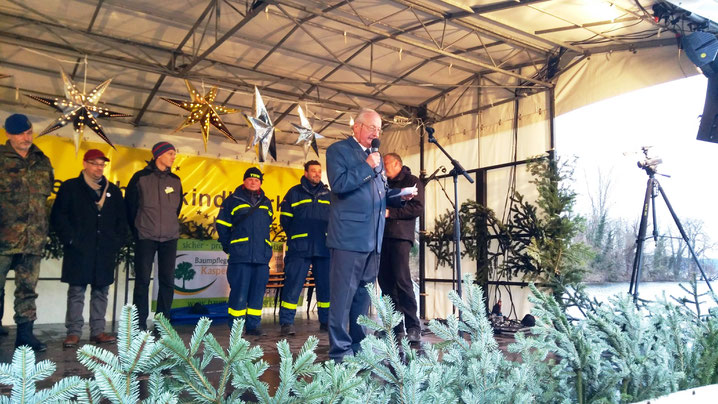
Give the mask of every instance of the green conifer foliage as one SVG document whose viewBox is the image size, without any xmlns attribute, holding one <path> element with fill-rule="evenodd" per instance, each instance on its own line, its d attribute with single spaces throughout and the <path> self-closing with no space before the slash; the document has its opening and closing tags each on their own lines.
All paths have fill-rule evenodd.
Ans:
<svg viewBox="0 0 718 404">
<path fill-rule="evenodd" d="M 48 389 L 36 390 L 36 383 L 51 376 L 56 371 L 56 366 L 53 362 L 46 360 L 36 363 L 35 353 L 29 346 L 21 346 L 15 350 L 11 364 L 0 364 L 0 384 L 12 385 L 11 397 L 0 396 L 0 403 L 11 403 L 26 404 L 58 402 L 67 402 L 82 390 L 85 385 L 85 381 L 78 377 L 72 376 L 62 379 Z"/>
<path fill-rule="evenodd" d="M 418 351 L 404 338 L 398 342 L 392 328 L 402 320 L 388 298 L 379 298 L 372 287 L 368 287 L 378 318 L 360 317 L 361 324 L 376 331 L 384 331 L 383 337 L 369 336 L 362 341 L 362 350 L 340 363 L 316 361 L 317 338 L 311 336 L 297 352 L 292 353 L 286 340 L 278 342 L 280 383 L 275 391 L 260 379 L 270 365 L 263 360 L 263 352 L 241 337 L 244 322 L 236 321 L 230 332 L 229 347 L 223 348 L 209 331 L 210 319 L 201 319 L 187 345 L 182 341 L 166 319 L 159 317 L 160 341 L 137 329 L 135 308 L 123 307 L 118 338 L 118 356 L 89 344 L 78 351 L 78 359 L 95 374 L 91 381 L 70 376 L 49 389 L 36 391 L 36 382 L 48 377 L 56 368 L 49 360 L 36 363 L 33 351 L 26 347 L 16 349 L 12 364 L 0 364 L 0 383 L 12 385 L 11 397 L 0 397 L 0 403 L 81 402 L 144 403 L 243 403 L 243 399 L 261 403 L 626 403 L 657 397 L 674 391 L 718 382 L 718 309 L 702 313 L 689 305 L 700 304 L 694 284 L 694 299 L 677 304 L 667 301 L 637 306 L 626 296 L 584 306 L 586 319 L 570 319 L 555 298 L 531 285 L 536 325 L 529 334 L 518 333 L 508 350 L 520 354 L 520 360 L 510 359 L 499 349 L 488 321 L 480 287 L 469 277 L 464 279 L 463 299 L 451 291 L 450 298 L 462 316 L 450 315 L 445 323 L 431 321 L 429 327 L 442 341 L 436 344 L 423 344 Z M 212 361 L 221 361 L 222 369 L 213 386 L 206 367 Z M 147 378 L 147 398 L 139 394 L 139 377 Z"/>
<path fill-rule="evenodd" d="M 144 374 L 150 374 L 149 390 L 150 394 L 144 403 L 175 403 L 177 399 L 167 386 L 161 372 L 169 368 L 174 363 L 167 359 L 167 352 L 155 341 L 150 332 L 146 331 L 140 331 L 137 319 L 137 309 L 133 306 L 125 306 L 122 310 L 118 329 L 117 344 L 117 355 L 94 345 L 85 345 L 77 351 L 78 360 L 94 374 L 94 383 L 89 384 L 89 390 L 98 389 L 100 394 L 106 399 L 113 403 L 140 403 L 139 375 Z"/>
</svg>

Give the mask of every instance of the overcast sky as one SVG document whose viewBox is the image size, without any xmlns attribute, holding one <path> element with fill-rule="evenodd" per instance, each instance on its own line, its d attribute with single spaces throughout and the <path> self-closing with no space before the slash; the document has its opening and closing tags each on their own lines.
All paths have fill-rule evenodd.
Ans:
<svg viewBox="0 0 718 404">
<path fill-rule="evenodd" d="M 691 218 L 701 218 L 705 223 L 705 227 L 714 242 L 718 241 L 718 179 L 718 144 L 695 140 L 704 102 L 707 79 L 701 75 L 643 89 L 587 106 L 556 118 L 556 141 L 558 152 L 563 155 L 574 155 L 578 157 L 576 169 L 576 190 L 579 194 L 579 210 L 585 213 L 591 211 L 587 196 L 589 188 L 595 193 L 597 189 L 599 169 L 611 179 L 610 216 L 639 220 L 648 175 L 635 164 L 644 158 L 640 151 L 642 146 L 653 146 L 649 151 L 650 156 L 663 159 L 657 171 L 672 177 L 657 177 L 682 223 Z M 665 212 L 658 220 L 659 232 L 663 234 L 672 222 L 663 202 L 657 200 L 658 213 Z M 718 259 L 718 250 L 710 254 Z"/>
</svg>

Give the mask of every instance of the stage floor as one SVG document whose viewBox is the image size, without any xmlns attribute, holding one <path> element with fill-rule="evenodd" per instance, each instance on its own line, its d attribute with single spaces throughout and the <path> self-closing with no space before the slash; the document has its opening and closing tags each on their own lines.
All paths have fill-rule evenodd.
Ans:
<svg viewBox="0 0 718 404">
<path fill-rule="evenodd" d="M 271 365 L 261 378 L 274 389 L 279 385 L 279 355 L 275 344 L 282 339 L 287 338 L 293 353 L 297 353 L 309 336 L 314 335 L 320 339 L 316 351 L 318 361 L 328 360 L 329 341 L 327 333 L 319 332 L 319 323 L 314 312 L 308 318 L 305 313 L 300 313 L 295 320 L 296 335 L 289 337 L 280 336 L 280 326 L 277 318 L 270 314 L 263 317 L 262 326 L 267 335 L 262 337 L 244 336 L 251 344 L 261 346 L 264 353 L 264 360 Z M 76 358 L 77 348 L 63 348 L 62 343 L 66 335 L 64 324 L 42 324 L 35 326 L 35 335 L 48 345 L 48 351 L 36 354 L 37 361 L 50 360 L 56 364 L 57 369 L 51 377 L 38 384 L 38 388 L 46 388 L 63 377 L 75 375 L 90 379 L 92 375 Z M 15 326 L 10 326 L 10 335 L 0 338 L 0 363 L 11 363 L 14 349 Z M 223 347 L 227 348 L 229 336 L 229 328 L 224 321 L 214 321 L 209 330 Z M 189 343 L 195 325 L 178 325 L 174 327 L 186 343 Z M 220 375 L 221 367 L 219 361 L 212 361 L 208 367 L 208 375 L 215 385 Z M 513 335 L 496 335 L 501 350 L 507 353 L 506 347 L 513 342 Z M 442 341 L 425 327 L 422 341 L 433 344 Z M 86 324 L 78 348 L 89 343 L 89 329 Z M 101 347 L 116 354 L 116 344 L 102 344 Z M 0 385 L 0 394 L 9 395 L 10 386 Z M 417 344 L 413 349 L 421 349 Z"/>
</svg>

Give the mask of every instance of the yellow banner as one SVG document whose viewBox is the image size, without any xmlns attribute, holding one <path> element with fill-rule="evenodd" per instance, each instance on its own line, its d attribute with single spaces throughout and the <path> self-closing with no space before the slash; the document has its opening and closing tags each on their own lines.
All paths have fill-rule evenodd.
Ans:
<svg viewBox="0 0 718 404">
<path fill-rule="evenodd" d="M 245 170 L 254 165 L 246 162 L 224 160 L 213 158 L 188 155 L 186 150 L 179 150 L 172 171 L 182 179 L 184 205 L 180 214 L 199 223 L 209 224 L 213 222 L 224 199 L 230 195 L 236 187 L 242 184 Z M 86 151 L 93 148 L 101 150 L 110 160 L 105 171 L 105 176 L 123 191 L 134 173 L 143 168 L 152 157 L 150 150 L 137 149 L 116 145 L 117 150 L 112 149 L 109 144 L 83 141 L 76 157 L 73 140 L 51 135 L 46 135 L 35 139 L 35 144 L 50 158 L 55 174 L 55 183 L 53 194 L 58 190 L 63 181 L 78 176 L 82 169 L 82 157 Z M 265 164 L 261 169 L 264 175 L 262 187 L 267 197 L 273 201 L 273 208 L 277 211 L 282 198 L 291 187 L 299 183 L 304 170 Z M 0 139 L 4 145 L 7 138 L 3 129 L 0 134 Z"/>
</svg>

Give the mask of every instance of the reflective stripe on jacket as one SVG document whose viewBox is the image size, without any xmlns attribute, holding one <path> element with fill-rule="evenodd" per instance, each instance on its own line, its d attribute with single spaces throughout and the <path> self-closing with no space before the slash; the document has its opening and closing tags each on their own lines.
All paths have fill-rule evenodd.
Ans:
<svg viewBox="0 0 718 404">
<path fill-rule="evenodd" d="M 330 207 L 330 193 L 328 187 L 321 182 L 315 186 L 308 181 L 306 177 L 302 177 L 300 183 L 289 190 L 285 196 L 280 206 L 280 223 L 287 236 L 287 254 L 292 256 L 309 257 L 319 256 L 328 257 L 330 252 L 326 246 L 326 236 Z"/>
<path fill-rule="evenodd" d="M 243 263 L 268 264 L 272 255 L 272 249 L 270 239 L 270 228 L 273 218 L 273 211 L 270 200 L 265 196 L 264 192 L 260 189 L 256 204 L 251 202 L 251 195 L 243 186 L 239 186 L 223 203 L 215 222 L 217 232 L 224 251 L 229 255 L 229 263 Z"/>
</svg>

